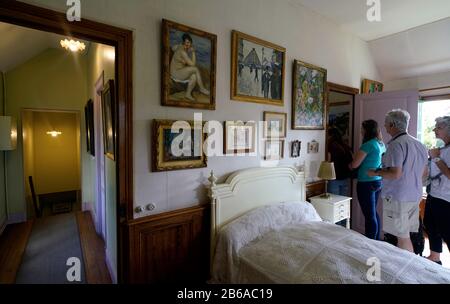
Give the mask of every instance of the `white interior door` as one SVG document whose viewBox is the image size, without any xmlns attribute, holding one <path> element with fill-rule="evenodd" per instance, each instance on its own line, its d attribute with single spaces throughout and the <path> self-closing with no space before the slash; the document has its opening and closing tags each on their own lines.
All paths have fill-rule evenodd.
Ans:
<svg viewBox="0 0 450 304">
<path fill-rule="evenodd" d="M 417 90 L 408 90 L 404 91 L 398 91 L 356 95 L 355 101 L 354 152 L 358 151 L 362 143 L 361 130 L 361 125 L 364 120 L 373 119 L 377 121 L 382 132 L 383 140 L 386 144 L 391 138 L 386 132 L 384 126 L 385 114 L 393 109 L 402 109 L 408 111 L 411 117 L 408 131 L 410 135 L 417 137 L 417 125 L 419 93 Z M 365 231 L 365 221 L 357 199 L 356 188 L 356 181 L 354 179 L 352 211 L 352 229 L 362 233 Z M 380 198 L 377 209 L 381 220 L 382 218 L 382 203 Z"/>
</svg>

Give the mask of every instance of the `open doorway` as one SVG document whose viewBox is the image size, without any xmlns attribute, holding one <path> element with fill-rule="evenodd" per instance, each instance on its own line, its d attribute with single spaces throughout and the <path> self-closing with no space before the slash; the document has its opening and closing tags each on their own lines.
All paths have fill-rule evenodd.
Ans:
<svg viewBox="0 0 450 304">
<path fill-rule="evenodd" d="M 67 20 L 65 12 L 58 12 L 17 1 L 0 1 L 0 22 L 4 22 L 10 25 L 15 25 L 74 38 L 81 39 L 111 47 L 115 50 L 109 53 L 110 58 L 115 57 L 115 65 L 110 71 L 111 77 L 105 77 L 105 81 L 113 78 L 115 82 L 114 92 L 116 97 L 112 103 L 116 110 L 112 116 L 115 128 L 115 159 L 106 159 L 105 166 L 110 178 L 107 184 L 115 187 L 115 192 L 106 192 L 106 200 L 110 208 L 110 215 L 106 217 L 110 225 L 115 225 L 117 233 L 108 233 L 107 238 L 111 241 L 112 245 L 106 254 L 110 256 L 109 268 L 115 282 L 125 282 L 129 280 L 129 273 L 128 269 L 129 261 L 127 253 L 128 245 L 126 235 L 127 224 L 133 217 L 133 166 L 132 157 L 133 153 L 132 108 L 132 83 L 133 67 L 132 50 L 133 46 L 132 31 L 92 21 L 84 18 L 79 22 L 71 22 Z M 65 82 L 59 86 L 61 92 L 67 91 L 74 86 L 71 82 Z M 8 219 L 24 220 L 25 218 L 14 217 L 15 208 L 10 208 L 8 212 Z M 87 269 L 97 269 L 95 262 L 86 266 Z M 97 254 L 105 250 L 100 247 L 92 251 Z M 18 39 L 23 43 L 28 43 L 28 39 Z M 93 78 L 93 83 L 97 80 L 99 74 Z M 91 180 L 90 185 L 95 184 L 95 180 Z M 83 196 L 86 191 L 83 186 Z M 121 234 L 117 231 L 120 226 Z M 8 155 L 8 159 L 13 158 Z M 84 168 L 82 164 L 82 173 Z M 24 193 L 23 189 L 20 193 Z"/>
<path fill-rule="evenodd" d="M 26 210 L 28 219 L 44 217 L 64 213 L 81 211 L 81 181 L 80 158 L 80 112 L 70 111 L 27 109 L 22 111 L 23 157 L 24 180 L 26 197 Z"/>
<path fill-rule="evenodd" d="M 328 90 L 327 95 L 327 119 L 326 142 L 326 160 L 335 162 L 335 167 L 337 178 L 331 188 L 333 193 L 350 197 L 352 196 L 352 184 L 350 174 L 346 164 L 342 161 L 336 161 L 342 159 L 342 151 L 346 150 L 353 151 L 354 145 L 354 140 L 353 136 L 354 128 L 354 105 L 355 95 L 359 93 L 359 89 L 344 86 L 332 83 L 327 83 Z M 332 148 L 330 144 L 331 137 L 336 144 Z M 338 151 L 336 151 L 336 147 L 339 147 Z"/>
</svg>

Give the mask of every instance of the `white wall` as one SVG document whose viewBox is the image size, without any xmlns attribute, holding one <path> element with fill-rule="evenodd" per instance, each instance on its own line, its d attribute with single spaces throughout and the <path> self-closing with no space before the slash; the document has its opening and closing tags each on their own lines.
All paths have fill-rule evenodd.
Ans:
<svg viewBox="0 0 450 304">
<path fill-rule="evenodd" d="M 288 113 L 288 125 L 290 125 L 292 59 L 299 59 L 326 68 L 329 81 L 358 88 L 362 78 L 379 78 L 367 44 L 355 36 L 339 31 L 337 26 L 323 17 L 287 0 L 226 0 L 135 0 L 131 1 L 115 0 L 104 1 L 98 0 L 82 1 L 81 17 L 134 30 L 134 77 L 133 81 L 134 97 L 133 119 L 134 137 L 134 205 L 156 204 L 153 214 L 207 202 L 205 184 L 211 169 L 220 177 L 240 168 L 259 166 L 263 164 L 261 157 L 248 157 L 228 158 L 218 157 L 209 159 L 208 168 L 158 173 L 151 173 L 151 136 L 150 127 L 152 119 L 193 119 L 194 110 L 160 106 L 161 19 L 164 18 L 214 33 L 218 36 L 216 99 L 217 105 L 215 111 L 202 111 L 204 119 L 221 121 L 228 120 L 262 120 L 263 111 L 282 111 Z M 282 46 L 286 48 L 285 104 L 284 108 L 230 100 L 230 71 L 231 33 L 233 29 L 255 36 Z M 311 168 L 324 158 L 325 131 L 298 131 L 288 130 L 287 139 L 285 148 L 287 153 L 289 141 L 296 139 L 302 140 L 301 159 L 290 159 L 286 153 L 282 164 L 298 164 L 304 160 Z M 55 0 L 25 0 L 27 2 L 62 11 L 67 9 L 65 1 Z M 313 139 L 320 142 L 319 154 L 306 155 L 306 144 Z"/>
</svg>

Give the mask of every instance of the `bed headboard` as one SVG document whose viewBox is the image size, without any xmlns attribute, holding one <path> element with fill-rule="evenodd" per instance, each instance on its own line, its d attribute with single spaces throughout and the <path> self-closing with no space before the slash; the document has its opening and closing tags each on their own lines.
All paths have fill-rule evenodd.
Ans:
<svg viewBox="0 0 450 304">
<path fill-rule="evenodd" d="M 213 258 L 216 236 L 221 227 L 241 215 L 257 207 L 286 201 L 299 200 L 305 201 L 305 177 L 304 172 L 300 172 L 294 167 L 261 167 L 241 170 L 237 171 L 230 175 L 224 183 L 220 184 L 216 184 L 217 179 L 212 171 L 209 180 L 211 185 L 210 186 L 209 194 L 211 201 L 211 259 Z"/>
</svg>

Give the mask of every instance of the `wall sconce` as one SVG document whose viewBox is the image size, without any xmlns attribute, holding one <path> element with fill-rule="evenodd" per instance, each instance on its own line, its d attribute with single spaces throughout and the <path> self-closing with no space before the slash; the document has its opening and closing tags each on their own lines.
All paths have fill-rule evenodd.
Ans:
<svg viewBox="0 0 450 304">
<path fill-rule="evenodd" d="M 58 131 L 49 131 L 45 133 L 52 136 L 52 137 L 56 137 L 62 134 L 62 132 Z"/>
<path fill-rule="evenodd" d="M 10 116 L 0 116 L 0 151 L 6 151 L 15 150 L 17 146 L 17 126 L 16 119 Z"/>
</svg>

